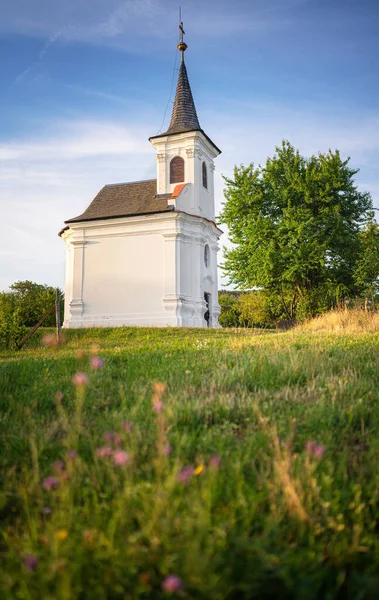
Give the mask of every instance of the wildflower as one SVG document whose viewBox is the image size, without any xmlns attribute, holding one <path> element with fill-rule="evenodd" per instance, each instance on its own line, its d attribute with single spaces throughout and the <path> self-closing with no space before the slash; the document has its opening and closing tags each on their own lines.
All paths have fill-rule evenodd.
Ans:
<svg viewBox="0 0 379 600">
<path fill-rule="evenodd" d="M 162 395 L 166 390 L 166 386 L 164 383 L 160 382 L 154 382 L 153 387 L 154 392 L 158 395 Z"/>
<path fill-rule="evenodd" d="M 183 467 L 177 476 L 177 481 L 181 483 L 186 483 L 190 480 L 194 473 L 194 469 L 192 465 L 188 465 L 184 467 Z"/>
<path fill-rule="evenodd" d="M 64 541 L 68 537 L 68 533 L 66 529 L 60 529 L 62 530 L 58 530 L 55 534 L 56 539 L 60 541 Z"/>
<path fill-rule="evenodd" d="M 313 440 L 308 440 L 305 445 L 305 448 L 308 454 L 312 455 L 313 457 L 321 459 L 324 456 L 325 452 L 325 447 L 323 444 L 319 444 L 315 441 Z"/>
<path fill-rule="evenodd" d="M 92 544 L 94 541 L 94 531 L 89 529 L 87 529 L 83 531 L 83 537 L 84 541 L 88 544 Z"/>
<path fill-rule="evenodd" d="M 100 351 L 100 346 L 97 344 L 93 344 L 91 347 L 91 353 L 95 355 Z"/>
<path fill-rule="evenodd" d="M 154 396 L 153 399 L 153 411 L 159 414 L 163 411 L 164 405 L 164 404 L 160 399 L 159 397 Z"/>
<path fill-rule="evenodd" d="M 67 449 L 66 455 L 68 459 L 72 461 L 76 459 L 78 457 L 78 453 L 74 450 L 72 449 L 68 450 Z"/>
<path fill-rule="evenodd" d="M 217 470 L 220 466 L 221 462 L 221 458 L 218 454 L 214 454 L 210 457 L 209 462 L 209 467 L 210 467 L 215 470 Z"/>
<path fill-rule="evenodd" d="M 46 516 L 50 515 L 52 511 L 51 512 L 51 508 L 47 507 L 43 507 L 41 510 L 41 514 L 45 516 Z"/>
<path fill-rule="evenodd" d="M 53 468 L 56 473 L 61 474 L 65 469 L 65 464 L 62 460 L 58 460 L 53 463 Z"/>
<path fill-rule="evenodd" d="M 162 450 L 162 454 L 165 456 L 167 456 L 171 454 L 172 450 L 172 446 L 168 444 L 164 446 L 163 446 Z"/>
<path fill-rule="evenodd" d="M 193 474 L 196 476 L 200 475 L 204 468 L 204 465 L 202 464 L 199 465 L 194 469 Z"/>
<path fill-rule="evenodd" d="M 191 371 L 187 369 L 185 372 L 185 374 L 189 375 L 190 373 L 191 375 Z"/>
<path fill-rule="evenodd" d="M 150 577 L 149 573 L 141 573 L 139 577 L 139 583 L 143 585 L 148 585 L 150 581 Z"/>
<path fill-rule="evenodd" d="M 108 431 L 104 433 L 104 437 L 103 435 L 105 441 L 110 443 L 111 442 L 113 441 L 116 434 L 116 432 L 112 431 Z"/>
<path fill-rule="evenodd" d="M 103 446 L 105 447 L 101 447 L 96 450 L 96 455 L 100 458 L 106 458 L 110 457 L 113 453 L 113 451 L 111 447 L 109 446 Z"/>
<path fill-rule="evenodd" d="M 62 401 L 64 396 L 62 392 L 61 391 L 57 391 L 55 395 L 55 398 L 57 402 L 61 402 Z"/>
<path fill-rule="evenodd" d="M 27 554 L 23 559 L 23 563 L 26 568 L 31 571 L 35 571 L 38 565 L 38 557 L 33 554 Z"/>
<path fill-rule="evenodd" d="M 129 456 L 125 451 L 119 450 L 114 452 L 113 459 L 114 463 L 116 466 L 121 467 L 125 466 L 129 461 Z"/>
<path fill-rule="evenodd" d="M 59 482 L 56 476 L 50 476 L 44 479 L 42 484 L 45 490 L 51 490 L 56 488 L 59 486 Z"/>
<path fill-rule="evenodd" d="M 104 365 L 104 361 L 98 356 L 93 356 L 90 361 L 91 367 L 95 369 L 101 369 Z"/>
<path fill-rule="evenodd" d="M 125 432 L 130 432 L 132 430 L 133 426 L 133 424 L 129 421 L 125 421 L 123 424 L 123 428 Z"/>
<path fill-rule="evenodd" d="M 174 575 L 168 575 L 164 580 L 162 584 L 162 589 L 167 592 L 170 593 L 174 593 L 179 591 L 182 589 L 183 585 L 182 581 L 178 576 Z"/>
<path fill-rule="evenodd" d="M 85 355 L 84 351 L 80 349 L 79 348 L 76 352 L 76 355 L 79 360 L 83 359 Z"/>
<path fill-rule="evenodd" d="M 89 382 L 89 378 L 88 377 L 85 373 L 81 372 L 77 372 L 72 378 L 72 381 L 75 386 L 80 387 L 85 385 Z"/>
<path fill-rule="evenodd" d="M 57 345 L 57 341 L 56 337 L 52 334 L 45 334 L 42 339 L 42 343 L 47 347 L 51 348 L 55 348 Z"/>
</svg>

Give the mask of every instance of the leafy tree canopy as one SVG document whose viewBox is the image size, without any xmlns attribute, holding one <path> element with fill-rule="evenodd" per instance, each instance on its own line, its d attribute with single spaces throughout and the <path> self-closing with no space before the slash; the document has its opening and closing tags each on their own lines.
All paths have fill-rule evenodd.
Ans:
<svg viewBox="0 0 379 600">
<path fill-rule="evenodd" d="M 356 287 L 354 276 L 355 267 L 362 245 L 360 231 L 368 212 L 373 207 L 370 193 L 358 191 L 354 181 L 357 171 L 349 167 L 349 159 L 342 160 L 338 150 L 305 158 L 287 141 L 283 141 L 273 158 L 269 158 L 264 167 L 254 165 L 235 167 L 233 179 L 226 178 L 225 201 L 219 220 L 228 226 L 230 240 L 234 246 L 225 252 L 224 270 L 229 276 L 229 282 L 239 286 L 243 289 L 255 287 L 266 289 L 270 293 L 279 294 L 288 317 L 293 318 L 295 314 L 313 314 L 321 309 L 330 308 L 331 299 L 354 291 Z"/>
<path fill-rule="evenodd" d="M 0 292 L 0 313 L 4 315 L 13 315 L 17 314 L 17 319 L 20 324 L 28 327 L 34 326 L 55 303 L 56 295 L 56 288 L 50 286 L 39 284 L 27 280 L 25 281 L 18 281 L 10 286 L 10 292 Z M 55 315 L 54 313 L 45 321 L 47 326 L 55 324 Z M 61 298 L 61 310 L 63 310 L 63 294 L 60 290 Z"/>
</svg>

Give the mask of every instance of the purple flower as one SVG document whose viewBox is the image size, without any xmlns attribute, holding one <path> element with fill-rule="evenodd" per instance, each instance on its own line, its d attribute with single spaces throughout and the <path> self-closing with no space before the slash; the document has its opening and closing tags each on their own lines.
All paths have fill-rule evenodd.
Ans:
<svg viewBox="0 0 379 600">
<path fill-rule="evenodd" d="M 59 486 L 59 482 L 56 476 L 49 476 L 43 480 L 42 484 L 44 488 L 44 489 L 49 490 L 55 489 Z"/>
<path fill-rule="evenodd" d="M 165 456 L 167 456 L 171 454 L 172 450 L 172 446 L 168 444 L 164 446 L 163 446 L 162 450 L 162 454 Z"/>
<path fill-rule="evenodd" d="M 119 467 L 123 467 L 124 466 L 128 463 L 130 459 L 128 454 L 124 451 L 120 450 L 114 452 L 113 459 L 115 465 Z"/>
<path fill-rule="evenodd" d="M 78 372 L 72 377 L 72 381 L 75 386 L 80 387 L 85 386 L 89 381 L 88 375 L 83 372 Z"/>
<path fill-rule="evenodd" d="M 43 507 L 41 510 L 41 514 L 45 516 L 46 516 L 50 515 L 52 511 L 51 508 L 47 507 Z"/>
<path fill-rule="evenodd" d="M 107 458 L 111 456 L 112 456 L 113 452 L 112 448 L 109 446 L 103 446 L 105 447 L 101 447 L 96 450 L 96 455 L 100 458 Z"/>
<path fill-rule="evenodd" d="M 179 591 L 182 589 L 183 585 L 182 581 L 178 576 L 174 575 L 168 575 L 164 580 L 162 584 L 162 589 L 166 592 L 170 593 L 174 593 Z"/>
<path fill-rule="evenodd" d="M 125 432 L 130 432 L 132 430 L 133 426 L 133 424 L 129 421 L 125 421 L 123 424 L 123 428 Z"/>
<path fill-rule="evenodd" d="M 188 465 L 184 467 L 183 467 L 177 476 L 177 481 L 181 483 L 187 483 L 192 477 L 194 473 L 194 468 L 192 465 Z"/>
<path fill-rule="evenodd" d="M 221 462 L 221 458 L 218 454 L 214 454 L 210 457 L 209 461 L 209 465 L 212 469 L 217 470 L 220 466 Z"/>
<path fill-rule="evenodd" d="M 95 369 L 101 369 L 104 365 L 104 361 L 98 356 L 93 356 L 90 361 L 91 367 Z"/>
<path fill-rule="evenodd" d="M 32 554 L 27 554 L 23 559 L 23 563 L 26 568 L 31 571 L 35 571 L 38 565 L 38 557 Z"/>
<path fill-rule="evenodd" d="M 307 453 L 316 458 L 320 459 L 324 456 L 325 452 L 325 447 L 323 444 L 319 444 L 314 440 L 308 440 L 305 445 L 305 449 Z"/>
</svg>

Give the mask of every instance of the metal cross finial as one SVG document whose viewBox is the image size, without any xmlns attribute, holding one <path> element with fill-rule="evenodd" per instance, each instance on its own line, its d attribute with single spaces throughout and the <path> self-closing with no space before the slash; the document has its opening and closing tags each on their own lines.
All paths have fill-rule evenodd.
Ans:
<svg viewBox="0 0 379 600">
<path fill-rule="evenodd" d="M 183 37 L 185 33 L 183 26 L 183 22 L 181 20 L 181 7 L 179 10 L 179 17 L 180 21 L 179 25 L 180 35 L 180 40 L 178 46 L 177 46 L 181 53 L 181 61 L 184 62 L 184 53 L 187 48 L 187 44 L 184 41 L 184 37 Z"/>
</svg>

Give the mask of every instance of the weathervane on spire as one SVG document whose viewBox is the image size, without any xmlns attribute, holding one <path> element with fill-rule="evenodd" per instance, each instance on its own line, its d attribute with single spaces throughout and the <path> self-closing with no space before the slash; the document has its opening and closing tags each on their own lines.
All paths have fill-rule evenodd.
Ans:
<svg viewBox="0 0 379 600">
<path fill-rule="evenodd" d="M 184 62 L 184 53 L 187 48 L 187 44 L 184 41 L 183 37 L 185 33 L 183 26 L 183 23 L 181 19 L 181 6 L 179 9 L 179 21 L 180 21 L 179 25 L 180 35 L 180 39 L 179 43 L 177 47 L 181 53 L 181 61 Z"/>
</svg>

